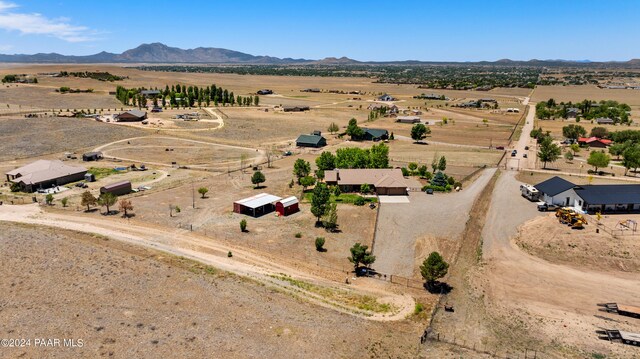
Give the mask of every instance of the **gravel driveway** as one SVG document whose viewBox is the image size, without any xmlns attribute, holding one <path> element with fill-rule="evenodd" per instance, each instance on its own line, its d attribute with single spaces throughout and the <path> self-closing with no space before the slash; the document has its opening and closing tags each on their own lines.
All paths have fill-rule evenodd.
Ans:
<svg viewBox="0 0 640 359">
<path fill-rule="evenodd" d="M 459 192 L 444 194 L 427 195 L 422 192 L 410 192 L 410 203 L 397 204 L 389 203 L 381 203 L 374 246 L 373 250 L 377 258 L 373 267 L 381 273 L 409 277 L 413 275 L 416 239 L 426 235 L 438 237 L 458 238 L 463 230 L 470 210 L 476 197 L 486 185 L 495 172 L 494 168 L 484 170 L 476 180 L 467 188 Z"/>
</svg>

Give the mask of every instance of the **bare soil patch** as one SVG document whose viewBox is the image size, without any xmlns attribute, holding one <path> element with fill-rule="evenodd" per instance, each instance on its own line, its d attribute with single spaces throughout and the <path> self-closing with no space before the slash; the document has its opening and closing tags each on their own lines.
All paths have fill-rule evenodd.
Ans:
<svg viewBox="0 0 640 359">
<path fill-rule="evenodd" d="M 564 264 L 581 268 L 595 269 L 603 271 L 615 271 L 636 272 L 640 271 L 640 236 L 620 236 L 616 238 L 601 230 L 596 234 L 596 223 L 591 222 L 582 230 L 573 230 L 568 226 L 560 224 L 554 214 L 550 213 L 546 216 L 537 218 L 523 225 L 518 236 L 515 241 L 517 245 L 528 253 L 554 263 Z M 640 220 L 640 215 L 621 215 L 610 215 L 605 219 L 612 228 L 620 221 L 628 219 Z"/>
<path fill-rule="evenodd" d="M 414 358 L 419 323 L 412 320 L 389 323 L 367 321 L 297 300 L 273 288 L 187 260 L 101 237 L 23 225 L 0 223 L 0 228 L 5 235 L 0 240 L 1 274 L 4 279 L 0 284 L 3 295 L 0 316 L 5 336 L 28 338 L 68 338 L 83 339 L 83 348 L 3 348 L 10 357 L 104 357 L 200 357 L 210 355 L 235 358 L 254 357 L 295 357 L 303 353 L 312 357 L 356 356 L 365 353 L 372 357 Z"/>
</svg>

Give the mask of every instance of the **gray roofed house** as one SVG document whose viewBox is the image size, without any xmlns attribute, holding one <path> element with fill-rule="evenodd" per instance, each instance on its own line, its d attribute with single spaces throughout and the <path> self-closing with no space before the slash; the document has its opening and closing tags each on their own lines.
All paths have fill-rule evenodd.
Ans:
<svg viewBox="0 0 640 359">
<path fill-rule="evenodd" d="M 386 140 L 389 138 L 389 134 L 387 130 L 381 129 L 367 128 L 363 128 L 364 132 L 363 140 L 367 140 L 374 141 Z"/>
<path fill-rule="evenodd" d="M 567 108 L 566 113 L 568 118 L 576 118 L 579 113 L 580 110 L 577 108 Z"/>
<path fill-rule="evenodd" d="M 82 180 L 87 169 L 83 167 L 70 166 L 58 160 L 39 160 L 6 173 L 7 181 L 18 184 L 24 192 L 32 192 L 40 188 L 45 188 L 53 186 L 59 186 L 68 183 Z"/>
<path fill-rule="evenodd" d="M 137 121 L 141 121 L 145 119 L 147 119 L 147 112 L 136 109 L 126 111 L 115 116 L 116 120 L 119 122 Z"/>
<path fill-rule="evenodd" d="M 552 197 L 568 190 L 575 187 L 576 185 L 568 181 L 556 176 L 553 177 L 534 186 L 539 191 L 547 195 Z"/>
<path fill-rule="evenodd" d="M 608 205 L 625 204 L 629 203 L 640 204 L 640 185 L 636 184 L 611 184 L 609 185 L 590 185 L 576 186 L 575 190 L 576 194 L 582 198 L 587 204 Z"/>
<path fill-rule="evenodd" d="M 393 97 L 387 94 L 385 94 L 383 95 L 378 97 L 378 100 L 381 101 L 393 101 L 397 100 Z"/>
<path fill-rule="evenodd" d="M 305 135 L 303 134 L 298 137 L 296 141 L 296 146 L 303 147 L 316 147 L 314 148 L 322 147 L 326 145 L 326 140 L 323 136 L 317 135 Z"/>
<path fill-rule="evenodd" d="M 609 118 L 596 118 L 595 120 L 597 124 L 613 124 L 615 123 L 613 119 Z"/>
</svg>

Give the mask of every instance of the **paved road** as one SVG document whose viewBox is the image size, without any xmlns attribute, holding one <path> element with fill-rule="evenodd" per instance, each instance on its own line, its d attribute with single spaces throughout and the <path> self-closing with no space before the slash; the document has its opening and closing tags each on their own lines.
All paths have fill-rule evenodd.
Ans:
<svg viewBox="0 0 640 359">
<path fill-rule="evenodd" d="M 409 204 L 395 204 L 385 203 L 381 204 L 374 247 L 374 253 L 376 257 L 374 268 L 381 273 L 412 277 L 414 268 L 416 239 L 426 236 L 445 238 L 459 238 L 463 231 L 471 208 L 478 195 L 485 187 L 497 169 L 492 168 L 484 170 L 476 180 L 467 188 L 461 191 L 448 194 L 441 194 L 427 195 L 422 192 L 411 192 Z"/>
</svg>

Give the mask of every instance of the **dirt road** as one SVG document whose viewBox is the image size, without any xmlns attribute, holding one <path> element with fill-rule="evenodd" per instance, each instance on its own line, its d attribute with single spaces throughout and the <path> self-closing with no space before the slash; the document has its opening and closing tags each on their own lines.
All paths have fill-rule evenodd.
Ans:
<svg viewBox="0 0 640 359">
<path fill-rule="evenodd" d="M 201 262 L 229 272 L 252 278 L 261 282 L 280 287 L 313 303 L 346 313 L 374 320 L 402 320 L 413 311 L 414 301 L 410 296 L 396 294 L 379 289 L 371 290 L 336 284 L 319 277 L 304 273 L 294 268 L 276 263 L 270 260 L 239 248 L 233 248 L 226 244 L 219 244 L 212 238 L 200 236 L 191 232 L 146 224 L 113 217 L 109 218 L 100 218 L 96 216 L 87 216 L 70 213 L 44 211 L 37 205 L 12 206 L 4 205 L 0 207 L 0 221 L 17 222 L 61 228 L 88 233 L 94 233 L 125 242 L 148 247 Z M 345 307 L 343 303 L 333 302 L 332 298 L 325 298 L 306 290 L 292 286 L 290 282 L 278 280 L 274 277 L 283 273 L 289 275 L 296 279 L 310 282 L 320 286 L 376 296 L 383 302 L 390 303 L 398 309 L 392 314 L 367 314 Z M 234 256 L 228 259 L 227 254 L 231 250 Z"/>
</svg>

